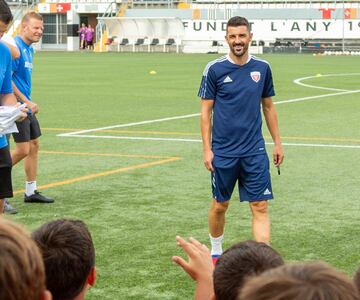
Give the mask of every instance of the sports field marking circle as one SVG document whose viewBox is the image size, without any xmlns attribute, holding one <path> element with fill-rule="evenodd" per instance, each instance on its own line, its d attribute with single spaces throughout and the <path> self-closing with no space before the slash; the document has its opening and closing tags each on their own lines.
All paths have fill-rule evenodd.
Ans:
<svg viewBox="0 0 360 300">
<path fill-rule="evenodd" d="M 346 92 L 350 91 L 359 92 L 354 90 L 340 89 L 326 87 L 323 87 L 315 85 L 306 84 L 301 81 L 303 81 L 308 79 L 319 78 L 328 77 L 355 76 L 360 76 L 360 73 L 341 73 L 337 74 L 319 74 L 312 76 L 304 77 L 296 79 L 293 81 L 294 83 L 305 87 L 333 91 Z"/>
</svg>

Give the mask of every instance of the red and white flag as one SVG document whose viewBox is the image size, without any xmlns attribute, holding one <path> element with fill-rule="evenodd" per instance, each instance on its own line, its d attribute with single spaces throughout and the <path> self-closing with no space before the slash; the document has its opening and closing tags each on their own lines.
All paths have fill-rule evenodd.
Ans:
<svg viewBox="0 0 360 300">
<path fill-rule="evenodd" d="M 345 8 L 344 11 L 344 18 L 347 19 L 356 19 L 357 17 L 357 9 L 355 8 Z"/>
<path fill-rule="evenodd" d="M 71 3 L 58 3 L 54 4 L 51 4 L 50 11 L 52 13 L 58 13 L 60 14 L 65 13 L 70 10 L 71 10 Z"/>
</svg>

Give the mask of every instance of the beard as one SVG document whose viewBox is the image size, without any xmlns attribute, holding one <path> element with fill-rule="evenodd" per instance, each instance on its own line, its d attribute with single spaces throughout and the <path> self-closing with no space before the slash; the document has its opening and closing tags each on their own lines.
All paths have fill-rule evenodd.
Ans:
<svg viewBox="0 0 360 300">
<path fill-rule="evenodd" d="M 247 44 L 241 43 L 237 44 L 233 43 L 230 48 L 231 51 L 235 56 L 240 57 L 241 57 L 247 52 L 248 48 L 249 45 Z"/>
<path fill-rule="evenodd" d="M 29 36 L 27 37 L 28 39 L 31 43 L 35 43 L 39 42 L 42 36 Z"/>
</svg>

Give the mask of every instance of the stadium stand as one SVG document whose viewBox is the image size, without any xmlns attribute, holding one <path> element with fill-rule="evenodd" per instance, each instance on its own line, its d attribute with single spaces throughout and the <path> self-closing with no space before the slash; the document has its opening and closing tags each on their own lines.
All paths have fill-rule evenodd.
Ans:
<svg viewBox="0 0 360 300">
<path fill-rule="evenodd" d="M 339 2 L 327 0 L 314 1 L 310 0 L 294 0 L 276 1 L 262 0 L 238 1 L 228 0 L 223 1 L 195 0 L 184 3 L 173 1 L 154 0 L 137 0 L 129 2 L 125 17 L 132 18 L 159 18 L 170 15 L 179 19 L 183 22 L 184 30 L 180 46 L 181 52 L 218 53 L 227 52 L 227 48 L 224 44 L 224 22 L 233 15 L 241 15 L 251 20 L 254 34 L 252 53 L 273 52 L 271 53 L 284 52 L 305 53 L 310 52 L 321 53 L 327 51 L 357 51 L 360 47 L 360 42 L 356 35 L 360 9 L 360 0 Z M 172 8 L 176 5 L 178 9 Z"/>
<path fill-rule="evenodd" d="M 343 51 L 355 52 L 360 50 L 359 28 L 360 16 L 360 0 L 241 0 L 187 0 L 183 2 L 178 0 L 44 0 L 32 6 L 44 15 L 45 29 L 43 40 L 39 47 L 43 49 L 59 49 L 77 50 L 77 37 L 70 38 L 65 28 L 73 18 L 74 27 L 82 22 L 89 23 L 96 28 L 97 51 L 127 51 L 156 52 L 170 51 L 177 52 L 220 53 L 228 51 L 224 40 L 224 25 L 227 19 L 235 15 L 242 15 L 251 21 L 254 38 L 252 50 L 253 54 L 266 52 L 323 53 L 327 51 Z M 8 0 L 14 9 L 19 6 L 28 7 L 36 0 Z M 20 8 L 16 15 L 21 16 L 23 12 Z M 16 26 L 10 31 L 16 33 Z M 170 20 L 178 20 L 173 25 Z M 69 49 L 69 43 L 75 45 Z M 126 38 L 128 43 L 122 43 Z M 142 38 L 144 43 L 138 43 Z M 174 41 L 169 44 L 169 38 Z M 73 13 L 69 18 L 69 11 Z M 108 36 L 112 39 L 110 43 Z"/>
<path fill-rule="evenodd" d="M 181 44 L 181 40 L 183 33 L 183 26 L 181 20 L 177 18 L 125 18 L 116 17 L 112 18 L 99 18 L 99 21 L 104 23 L 109 36 L 115 37 L 113 43 L 107 46 L 108 51 L 117 51 L 150 52 L 159 51 L 164 52 L 168 51 L 179 52 Z"/>
<path fill-rule="evenodd" d="M 269 53 L 323 53 L 326 51 L 342 51 L 343 47 L 349 51 L 360 51 L 360 45 L 359 40 L 355 39 L 348 39 L 344 40 L 344 46 L 341 39 L 297 39 L 286 38 L 282 39 L 276 39 L 275 43 L 270 43 L 269 47 L 264 47 L 264 52 Z"/>
</svg>

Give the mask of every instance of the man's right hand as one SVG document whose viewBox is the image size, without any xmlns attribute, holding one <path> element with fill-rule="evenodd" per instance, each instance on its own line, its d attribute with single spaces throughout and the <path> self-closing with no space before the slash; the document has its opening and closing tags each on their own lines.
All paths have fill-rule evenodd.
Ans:
<svg viewBox="0 0 360 300">
<path fill-rule="evenodd" d="M 211 171 L 212 173 L 214 170 L 212 165 L 213 157 L 214 159 L 214 155 L 212 151 L 213 150 L 204 150 L 204 164 L 207 170 Z"/>
<path fill-rule="evenodd" d="M 37 104 L 33 102 L 28 102 L 30 103 L 27 103 L 28 108 L 30 109 L 33 114 L 35 114 L 39 112 L 39 108 Z"/>
<path fill-rule="evenodd" d="M 21 109 L 21 115 L 20 113 L 16 121 L 20 122 L 27 118 L 27 106 L 25 106 L 23 105 L 25 104 L 22 104 L 24 107 Z M 19 103 L 15 103 L 17 104 L 14 106 L 19 107 L 20 105 Z"/>
</svg>

